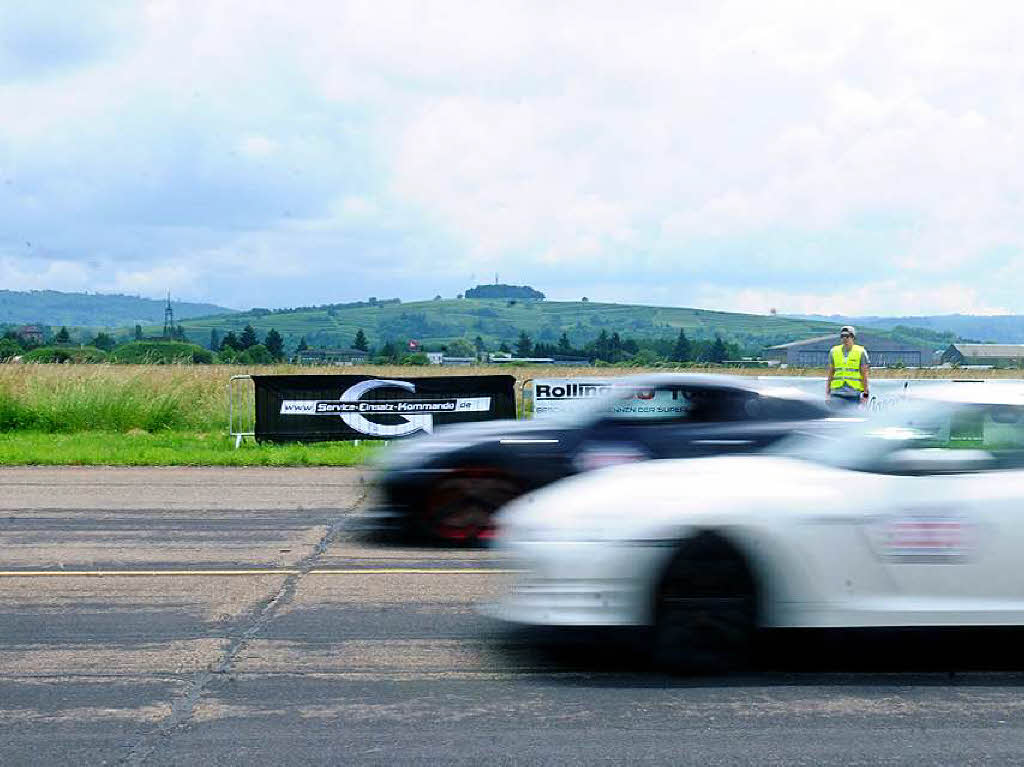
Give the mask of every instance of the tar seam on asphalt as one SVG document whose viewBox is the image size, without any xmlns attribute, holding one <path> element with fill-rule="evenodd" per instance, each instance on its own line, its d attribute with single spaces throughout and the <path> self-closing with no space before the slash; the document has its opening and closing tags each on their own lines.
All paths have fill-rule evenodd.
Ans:
<svg viewBox="0 0 1024 767">
<path fill-rule="evenodd" d="M 288 576 L 278 591 L 267 600 L 258 604 L 254 618 L 248 628 L 230 642 L 219 661 L 206 671 L 196 673 L 188 686 L 186 694 L 180 697 L 173 703 L 170 714 L 158 723 L 155 729 L 140 736 L 118 763 L 135 767 L 143 764 L 158 748 L 160 739 L 187 725 L 202 695 L 214 680 L 221 679 L 231 670 L 238 655 L 273 619 L 280 608 L 291 602 L 302 578 L 310 572 L 317 560 L 321 558 L 342 530 L 345 516 L 357 510 L 367 498 L 368 492 L 364 491 L 350 508 L 343 511 L 341 515 L 330 522 L 327 529 L 310 554 L 299 561 L 294 567 L 297 572 Z"/>
<path fill-rule="evenodd" d="M 0 571 L 0 578 L 7 579 L 30 578 L 92 578 L 115 577 L 229 577 L 301 575 L 335 576 L 388 574 L 477 575 L 512 574 L 520 571 L 514 569 L 473 566 L 454 567 L 374 566 L 362 567 L 316 568 L 305 570 L 294 568 L 267 568 L 191 570 L 168 569 L 164 570 L 22 570 Z"/>
</svg>

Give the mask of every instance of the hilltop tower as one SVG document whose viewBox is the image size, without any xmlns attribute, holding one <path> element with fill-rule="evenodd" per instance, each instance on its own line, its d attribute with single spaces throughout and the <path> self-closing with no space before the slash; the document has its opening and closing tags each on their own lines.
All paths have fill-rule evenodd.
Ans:
<svg viewBox="0 0 1024 767">
<path fill-rule="evenodd" d="M 171 303 L 169 291 L 168 290 L 164 314 L 163 339 L 169 339 L 172 337 L 175 327 L 173 310 Z"/>
</svg>

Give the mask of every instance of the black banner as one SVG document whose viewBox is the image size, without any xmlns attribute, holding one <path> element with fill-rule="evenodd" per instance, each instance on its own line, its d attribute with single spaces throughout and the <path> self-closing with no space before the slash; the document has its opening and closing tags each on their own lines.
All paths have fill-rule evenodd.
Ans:
<svg viewBox="0 0 1024 767">
<path fill-rule="evenodd" d="M 435 427 L 453 423 L 515 418 L 515 379 L 512 375 L 426 377 L 401 379 L 360 375 L 253 375 L 255 390 L 255 436 L 258 441 L 315 441 L 369 439 L 397 439 L 432 432 Z"/>
</svg>

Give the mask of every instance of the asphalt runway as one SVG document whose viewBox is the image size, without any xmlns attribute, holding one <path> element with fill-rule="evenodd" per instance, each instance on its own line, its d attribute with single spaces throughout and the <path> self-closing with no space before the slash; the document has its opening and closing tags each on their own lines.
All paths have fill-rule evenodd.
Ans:
<svg viewBox="0 0 1024 767">
<path fill-rule="evenodd" d="M 368 498 L 364 472 L 351 469 L 203 469 L 5 468 L 0 477 L 0 765 L 508 764 L 1024 764 L 1024 632 L 941 635 L 770 635 L 754 669 L 727 678 L 675 679 L 649 669 L 641 640 L 633 635 L 580 635 L 510 629 L 477 613 L 473 605 L 498 593 L 506 576 L 491 552 L 431 549 L 366 539 L 350 524 Z"/>
</svg>

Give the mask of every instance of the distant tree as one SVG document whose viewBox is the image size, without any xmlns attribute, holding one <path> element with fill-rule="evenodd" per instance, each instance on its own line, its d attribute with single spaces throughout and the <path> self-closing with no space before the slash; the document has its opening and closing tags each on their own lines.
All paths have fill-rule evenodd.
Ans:
<svg viewBox="0 0 1024 767">
<path fill-rule="evenodd" d="M 352 343 L 352 348 L 362 351 L 368 351 L 368 342 L 364 331 L 360 328 L 357 332 Z"/>
<path fill-rule="evenodd" d="M 221 337 L 219 332 L 216 328 L 212 328 L 210 334 L 209 348 L 215 351 L 219 349 L 220 345 Z"/>
<path fill-rule="evenodd" d="M 13 357 L 20 355 L 22 351 L 21 346 L 14 340 L 6 337 L 0 340 L 0 362 L 4 362 Z"/>
<path fill-rule="evenodd" d="M 564 354 L 568 354 L 572 352 L 572 348 L 570 340 L 567 334 L 564 330 L 558 341 L 558 352 Z"/>
<path fill-rule="evenodd" d="M 302 336 L 297 346 L 296 351 L 299 352 L 308 350 L 308 346 L 307 341 L 305 336 Z"/>
<path fill-rule="evenodd" d="M 53 339 L 56 344 L 66 344 L 70 343 L 70 335 L 68 329 L 63 325 L 60 330 Z"/>
<path fill-rule="evenodd" d="M 483 353 L 486 349 L 486 345 L 482 337 L 478 335 L 474 340 L 474 345 L 475 349 L 478 354 Z"/>
<path fill-rule="evenodd" d="M 140 324 L 136 324 L 134 328 L 134 337 L 137 341 L 143 339 L 143 332 L 142 328 Z"/>
<path fill-rule="evenodd" d="M 502 341 L 499 347 L 499 351 L 505 353 L 510 353 L 511 349 L 505 341 Z"/>
<path fill-rule="evenodd" d="M 468 290 L 464 294 L 466 298 L 483 299 L 511 299 L 534 300 L 543 300 L 545 295 L 529 286 L 518 286 L 502 284 L 488 284 L 477 286 Z"/>
<path fill-rule="evenodd" d="M 516 354 L 520 357 L 531 357 L 533 346 L 532 342 L 525 330 L 521 331 L 515 346 Z"/>
<path fill-rule="evenodd" d="M 716 335 L 715 340 L 711 346 L 709 353 L 709 360 L 712 362 L 719 363 L 725 361 L 728 357 L 728 350 L 721 337 Z"/>
<path fill-rule="evenodd" d="M 221 342 L 220 349 L 222 351 L 226 351 L 228 350 L 237 352 L 241 350 L 239 340 L 233 331 L 229 331 L 223 338 Z"/>
<path fill-rule="evenodd" d="M 254 344 L 239 355 L 237 361 L 246 364 L 268 364 L 275 361 L 267 347 L 261 344 Z"/>
<path fill-rule="evenodd" d="M 255 329 L 251 324 L 247 324 L 243 329 L 242 333 L 238 340 L 239 349 L 244 351 L 255 345 L 259 342 Z"/>
<path fill-rule="evenodd" d="M 589 298 L 585 296 L 580 300 L 584 303 L 585 303 L 589 302 Z"/>
<path fill-rule="evenodd" d="M 264 346 L 275 361 L 281 360 L 284 355 L 284 342 L 282 337 L 276 329 L 272 328 L 268 332 L 265 341 Z"/>
<path fill-rule="evenodd" d="M 674 347 L 672 353 L 671 359 L 680 362 L 684 362 L 692 360 L 692 345 L 687 337 L 683 328 L 680 328 L 678 336 Z"/>
<path fill-rule="evenodd" d="M 184 327 L 179 324 L 172 329 L 172 338 L 178 341 L 187 342 L 187 338 Z"/>
<path fill-rule="evenodd" d="M 441 295 L 437 294 L 433 299 L 435 301 L 441 301 L 442 299 Z"/>
<path fill-rule="evenodd" d="M 384 361 L 389 362 L 394 362 L 397 356 L 397 350 L 395 345 L 390 339 L 384 343 L 381 349 L 379 357 Z"/>
<path fill-rule="evenodd" d="M 99 332 L 91 344 L 102 351 L 111 351 L 117 344 L 116 340 L 111 336 L 104 332 Z"/>
<path fill-rule="evenodd" d="M 475 354 L 475 348 L 473 344 L 467 340 L 462 338 L 458 338 L 448 344 L 447 349 L 447 355 L 455 357 L 473 357 Z"/>
<path fill-rule="evenodd" d="M 620 362 L 623 356 L 623 342 L 619 333 L 617 331 L 613 332 L 609 341 L 609 362 Z"/>
<path fill-rule="evenodd" d="M 603 360 L 607 362 L 611 361 L 611 341 L 606 330 L 602 329 L 597 339 L 587 345 L 591 352 L 591 356 L 597 359 Z"/>
</svg>

